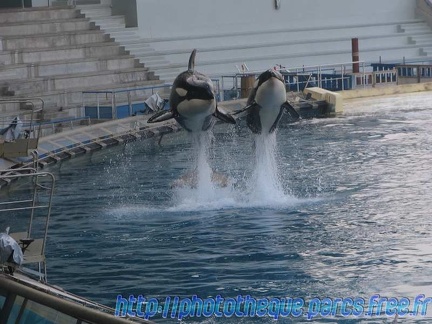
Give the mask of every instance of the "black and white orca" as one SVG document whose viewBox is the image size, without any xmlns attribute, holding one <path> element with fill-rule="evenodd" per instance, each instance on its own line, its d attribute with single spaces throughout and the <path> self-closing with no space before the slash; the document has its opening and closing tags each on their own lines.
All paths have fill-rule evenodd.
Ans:
<svg viewBox="0 0 432 324">
<path fill-rule="evenodd" d="M 196 49 L 194 49 L 191 54 L 189 59 L 188 70 L 178 75 L 173 84 L 169 101 L 172 108 L 168 111 L 161 111 L 149 118 L 148 123 L 161 122 L 173 118 L 184 128 L 190 132 L 207 131 L 216 123 L 215 117 L 227 123 L 235 124 L 235 119 L 227 113 L 221 111 L 217 106 L 216 98 L 213 84 L 210 78 L 203 74 L 194 70 L 195 63 Z"/>
<path fill-rule="evenodd" d="M 285 83 L 281 74 L 272 68 L 260 74 L 256 80 L 253 88 L 248 98 L 246 107 L 232 114 L 237 117 L 241 117 L 247 115 L 246 119 L 248 127 L 250 128 L 253 133 L 273 133 L 276 129 L 284 111 L 285 111 L 289 114 L 291 118 L 295 120 L 300 118 L 299 114 L 296 111 L 287 101 Z"/>
</svg>

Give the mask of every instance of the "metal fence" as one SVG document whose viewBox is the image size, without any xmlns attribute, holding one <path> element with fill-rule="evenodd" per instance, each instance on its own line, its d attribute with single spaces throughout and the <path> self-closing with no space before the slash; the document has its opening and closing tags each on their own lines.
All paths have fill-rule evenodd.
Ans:
<svg viewBox="0 0 432 324">
<path fill-rule="evenodd" d="M 300 92 L 309 87 L 319 87 L 333 91 L 341 91 L 359 88 L 372 87 L 379 85 L 397 84 L 397 71 L 394 67 L 381 71 L 373 71 L 373 67 L 362 61 L 311 66 L 296 67 L 287 69 L 279 67 L 277 70 L 284 76 L 287 90 Z M 221 97 L 225 100 L 237 99 L 250 90 L 243 88 L 245 83 L 241 83 L 243 78 L 257 77 L 262 71 L 249 71 L 247 72 L 221 76 L 222 92 Z M 357 73 L 352 73 L 352 66 L 356 63 L 360 65 L 361 72 Z"/>
<path fill-rule="evenodd" d="M 165 85 L 142 87 L 132 88 L 117 90 L 87 91 L 83 91 L 83 101 L 82 105 L 84 109 L 84 115 L 93 119 L 112 119 L 123 118 L 139 114 L 152 112 L 146 103 L 146 100 L 151 96 L 157 93 L 163 99 L 168 100 L 172 84 L 163 84 Z M 216 96 L 216 100 L 220 101 L 220 83 L 218 79 L 212 79 L 215 87 Z M 168 105 L 163 108 L 168 109 Z"/>
</svg>

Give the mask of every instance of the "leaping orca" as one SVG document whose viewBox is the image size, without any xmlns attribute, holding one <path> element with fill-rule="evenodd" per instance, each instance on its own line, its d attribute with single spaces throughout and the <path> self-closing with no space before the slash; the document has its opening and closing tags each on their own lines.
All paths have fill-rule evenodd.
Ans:
<svg viewBox="0 0 432 324">
<path fill-rule="evenodd" d="M 171 107 L 170 111 L 160 111 L 149 118 L 148 123 L 161 122 L 173 118 L 184 128 L 190 132 L 206 131 L 212 127 L 216 121 L 214 117 L 228 123 L 235 124 L 235 119 L 228 114 L 220 110 L 217 106 L 216 98 L 213 84 L 210 78 L 203 74 L 194 70 L 195 64 L 196 49 L 194 49 L 191 54 L 189 59 L 188 70 L 183 72 L 177 76 L 172 87 L 170 97 L 170 103 Z"/>
<path fill-rule="evenodd" d="M 241 117 L 247 114 L 247 124 L 253 133 L 274 133 L 285 109 L 294 121 L 295 120 L 301 117 L 287 100 L 285 84 L 282 75 L 277 71 L 273 69 L 270 69 L 260 74 L 256 80 L 253 88 L 248 98 L 246 107 L 232 114 L 237 117 Z"/>
</svg>

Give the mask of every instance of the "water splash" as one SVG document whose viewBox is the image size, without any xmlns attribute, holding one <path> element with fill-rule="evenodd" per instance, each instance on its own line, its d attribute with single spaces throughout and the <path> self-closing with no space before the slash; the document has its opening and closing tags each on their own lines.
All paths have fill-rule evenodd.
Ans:
<svg viewBox="0 0 432 324">
<path fill-rule="evenodd" d="M 193 151 L 196 155 L 194 161 L 194 173 L 193 186 L 185 186 L 174 189 L 174 206 L 169 210 L 173 211 L 221 209 L 233 207 L 247 208 L 254 207 L 277 208 L 284 208 L 298 202 L 299 200 L 285 193 L 282 185 L 277 164 L 277 156 L 276 133 L 268 134 L 256 135 L 254 139 L 255 147 L 254 154 L 255 160 L 252 168 L 252 172 L 248 172 L 249 176 L 244 179 L 232 179 L 225 188 L 218 185 L 217 181 L 212 177 L 213 171 L 209 163 L 209 154 L 211 146 L 211 134 L 205 133 L 200 134 L 192 134 L 193 146 Z M 224 161 L 224 165 L 230 165 L 232 161 Z M 230 159 L 235 158 L 236 154 L 232 154 Z M 243 183 L 243 185 L 234 185 L 237 183 Z"/>
<path fill-rule="evenodd" d="M 282 182 L 278 168 L 277 159 L 278 150 L 277 152 L 276 132 L 269 134 L 257 134 L 254 139 L 255 153 L 255 160 L 253 173 L 249 181 L 247 190 L 249 202 L 260 205 L 267 206 L 275 205 L 276 206 L 289 204 L 295 202 L 295 198 L 286 194 L 283 189 Z"/>
<path fill-rule="evenodd" d="M 234 201 L 231 194 L 232 185 L 228 182 L 226 187 L 219 186 L 219 181 L 215 179 L 215 175 L 209 163 L 209 149 L 211 148 L 212 136 L 212 132 L 200 132 L 191 134 L 193 145 L 192 151 L 194 152 L 193 171 L 189 173 L 186 185 L 174 189 L 174 197 L 176 205 L 175 210 L 182 210 L 211 209 L 218 209 L 233 205 Z"/>
</svg>

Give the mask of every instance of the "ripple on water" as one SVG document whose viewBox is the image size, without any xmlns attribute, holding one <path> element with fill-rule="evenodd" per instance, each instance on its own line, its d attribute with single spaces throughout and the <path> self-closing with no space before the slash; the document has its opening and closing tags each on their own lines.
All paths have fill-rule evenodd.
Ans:
<svg viewBox="0 0 432 324">
<path fill-rule="evenodd" d="M 361 296 L 367 298 L 373 294 L 413 297 L 421 293 L 432 295 L 432 250 L 430 242 L 432 219 L 429 214 L 429 202 L 432 192 L 430 165 L 432 137 L 429 130 L 432 119 L 432 110 L 423 108 L 430 99 L 423 94 L 402 98 L 377 98 L 354 102 L 343 118 L 304 120 L 291 125 L 283 125 L 272 139 L 254 138 L 247 129 L 240 130 L 226 126 L 217 126 L 208 150 L 197 161 L 192 140 L 184 134 L 164 137 L 161 148 L 151 141 L 132 143 L 122 148 L 95 153 L 90 157 L 74 159 L 53 170 L 58 178 L 47 250 L 50 282 L 113 307 L 117 294 L 142 294 L 155 297 L 168 295 L 203 296 L 250 294 L 256 297 L 266 296 L 335 297 Z M 199 164 L 206 170 L 214 169 L 230 177 L 233 182 L 226 188 L 208 188 L 208 183 L 202 183 L 201 189 L 170 189 L 170 183 Z"/>
</svg>

